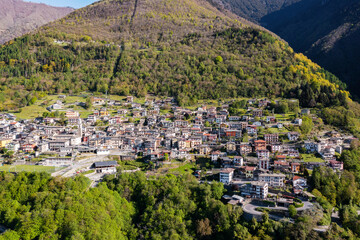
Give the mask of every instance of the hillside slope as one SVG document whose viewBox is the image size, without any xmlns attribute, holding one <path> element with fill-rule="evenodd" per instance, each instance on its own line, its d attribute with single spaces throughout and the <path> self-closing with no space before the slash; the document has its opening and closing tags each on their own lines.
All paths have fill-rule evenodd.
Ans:
<svg viewBox="0 0 360 240">
<path fill-rule="evenodd" d="M 346 87 L 337 78 L 309 60 L 301 54 L 297 54 L 284 42 L 258 27 L 230 13 L 218 10 L 205 0 L 180 0 L 176 1 L 148 0 L 111 0 L 95 3 L 85 8 L 75 11 L 64 18 L 48 25 L 34 33 L 25 36 L 0 48 L 0 68 L 2 91 L 0 95 L 1 108 L 10 110 L 30 104 L 32 98 L 40 96 L 39 92 L 54 93 L 66 92 L 75 93 L 86 91 L 108 92 L 113 94 L 145 96 L 148 92 L 160 96 L 172 95 L 176 97 L 181 105 L 190 104 L 200 99 L 212 99 L 238 97 L 291 97 L 300 98 L 302 106 L 314 106 L 318 104 L 325 106 L 346 105 L 347 92 L 343 91 Z"/>
<path fill-rule="evenodd" d="M 0 44 L 22 35 L 28 32 L 49 22 L 63 17 L 69 13 L 74 10 L 71 8 L 61 8 L 48 6 L 44 4 L 40 4 L 27 2 L 23 2 L 22 0 L 0 0 Z"/>
<path fill-rule="evenodd" d="M 255 0 L 212 0 L 213 3 L 220 8 L 225 8 L 247 19 L 258 23 L 274 32 L 287 41 L 297 52 L 302 52 L 316 62 L 339 77 L 343 81 L 350 85 L 350 89 L 353 94 L 360 95 L 360 80 L 359 82 L 360 68 L 357 66 L 360 59 L 360 29 L 360 2 L 356 0 L 268 0 L 261 1 Z"/>
<path fill-rule="evenodd" d="M 210 0 L 214 5 L 231 11 L 240 16 L 253 22 L 259 22 L 263 17 L 292 5 L 293 4 L 298 2 L 302 0 Z"/>
<path fill-rule="evenodd" d="M 360 68 L 357 66 L 360 59 L 360 2 L 356 0 L 345 0 L 347 1 L 334 0 L 322 1 L 305 0 L 292 6 L 264 17 L 261 21 L 265 25 L 285 39 L 298 51 L 303 52 L 312 59 L 340 77 L 344 81 L 348 83 L 353 92 L 359 95 L 360 77 Z"/>
</svg>

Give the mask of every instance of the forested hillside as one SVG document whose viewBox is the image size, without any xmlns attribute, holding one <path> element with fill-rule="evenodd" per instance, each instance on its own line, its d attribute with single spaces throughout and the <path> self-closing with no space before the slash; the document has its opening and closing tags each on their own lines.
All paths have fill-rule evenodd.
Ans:
<svg viewBox="0 0 360 240">
<path fill-rule="evenodd" d="M 356 0 L 345 0 L 347 1 L 334 0 L 322 1 L 304 0 L 300 2 L 282 10 L 269 15 L 262 19 L 263 24 L 289 42 L 296 50 L 304 53 L 316 62 L 338 76 L 350 86 L 353 93 L 360 95 L 359 89 L 360 83 L 359 79 L 360 71 L 358 64 L 360 52 L 360 47 L 358 43 L 360 42 L 360 2 Z"/>
<path fill-rule="evenodd" d="M 360 95 L 359 89 L 360 83 L 359 79 L 360 69 L 357 65 L 359 60 L 360 48 L 358 43 L 360 42 L 360 14 L 360 2 L 356 0 L 270 0 L 263 1 L 233 0 L 212 0 L 213 3 L 220 8 L 228 9 L 241 16 L 247 19 L 258 23 L 277 34 L 288 42 L 296 51 L 301 52 L 351 86 L 351 91 L 353 94 Z"/>
<path fill-rule="evenodd" d="M 210 0 L 212 3 L 221 8 L 227 9 L 231 11 L 244 18 L 254 22 L 259 22 L 263 17 L 280 10 L 300 1 L 302 0 Z"/>
<path fill-rule="evenodd" d="M 49 22 L 63 17 L 69 13 L 74 10 L 71 8 L 64 8 L 54 7 L 43 4 L 33 3 L 29 2 L 25 2 L 22 0 L 0 0 L 0 45 L 16 37 L 18 37 L 43 25 Z"/>
<path fill-rule="evenodd" d="M 342 229 L 335 225 L 331 227 L 330 232 L 320 235 L 312 230 L 316 219 L 308 215 L 300 215 L 295 224 L 271 221 L 266 213 L 261 222 L 253 221 L 246 221 L 243 217 L 242 209 L 238 206 L 226 205 L 219 200 L 225 190 L 221 183 L 201 184 L 191 175 L 186 175 L 179 177 L 172 175 L 147 179 L 144 173 L 137 172 L 133 174 L 122 174 L 117 177 L 109 176 L 97 188 L 88 188 L 89 180 L 84 177 L 76 177 L 75 179 L 53 178 L 46 174 L 32 173 L 20 173 L 16 175 L 8 173 L 0 173 L 0 225 L 8 229 L 0 235 L 0 239 L 22 240 L 35 239 L 90 239 L 94 240 L 115 239 L 225 239 L 334 239 L 354 237 L 353 232 Z"/>
<path fill-rule="evenodd" d="M 51 93 L 91 91 L 108 92 L 114 94 L 143 96 L 149 93 L 176 96 L 181 105 L 191 104 L 199 99 L 216 99 L 242 96 L 246 97 L 265 96 L 272 98 L 277 97 L 304 97 L 303 106 L 320 104 L 326 106 L 346 105 L 347 94 L 344 90 L 346 86 L 334 76 L 300 54 L 296 54 L 288 45 L 269 33 L 229 13 L 217 11 L 208 1 L 198 0 L 164 1 L 157 0 L 137 1 L 132 0 L 120 1 L 113 0 L 99 2 L 74 12 L 67 17 L 45 27 L 34 33 L 12 41 L 0 48 L 1 93 L 0 98 L 1 108 L 7 110 L 15 110 L 19 107 L 31 104 L 31 98 L 41 96 L 40 92 Z"/>
</svg>

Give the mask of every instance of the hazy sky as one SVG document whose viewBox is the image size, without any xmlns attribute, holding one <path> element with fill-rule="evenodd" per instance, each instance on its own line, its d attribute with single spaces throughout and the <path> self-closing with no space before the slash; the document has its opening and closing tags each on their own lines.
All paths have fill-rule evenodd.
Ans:
<svg viewBox="0 0 360 240">
<path fill-rule="evenodd" d="M 63 7 L 67 7 L 69 6 L 75 8 L 80 8 L 90 4 L 96 1 L 97 0 L 23 0 L 26 1 L 31 2 L 44 3 L 49 5 Z"/>
</svg>

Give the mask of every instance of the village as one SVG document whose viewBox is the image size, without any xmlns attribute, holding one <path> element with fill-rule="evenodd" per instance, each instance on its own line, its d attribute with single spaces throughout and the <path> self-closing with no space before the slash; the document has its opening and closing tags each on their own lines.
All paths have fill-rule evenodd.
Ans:
<svg viewBox="0 0 360 240">
<path fill-rule="evenodd" d="M 266 201 L 266 205 L 287 207 L 299 198 L 311 199 L 312 195 L 307 190 L 307 177 L 316 166 L 326 166 L 338 172 L 343 171 L 343 163 L 336 159 L 344 149 L 349 149 L 355 138 L 346 133 L 324 128 L 315 135 L 302 133 L 303 118 L 312 119 L 316 122 L 316 115 L 309 109 L 301 109 L 295 114 L 276 114 L 268 108 L 272 104 L 281 104 L 265 99 L 247 99 L 239 114 L 230 114 L 234 108 L 232 100 L 213 106 L 201 105 L 195 108 L 178 107 L 174 98 L 154 99 L 146 99 L 141 103 L 135 102 L 133 96 L 125 97 L 121 102 L 104 97 L 90 97 L 92 112 L 85 118 L 81 117 L 79 111 L 64 106 L 63 102 L 66 96 L 58 96 L 57 101 L 47 107 L 50 114 L 56 112 L 58 116 L 51 117 L 48 113 L 34 119 L 19 119 L 13 114 L 3 112 L 0 116 L 0 147 L 3 153 L 2 164 L 9 172 L 28 166 L 36 168 L 37 166 L 54 167 L 53 176 L 71 177 L 86 171 L 94 183 L 100 181 L 103 175 L 119 172 L 119 163 L 123 161 L 141 161 L 152 165 L 146 170 L 152 170 L 175 161 L 196 163 L 202 160 L 203 166 L 193 169 L 192 173 L 201 181 L 221 181 L 232 192 L 237 193 L 231 196 L 227 195 L 223 198 L 231 204 L 243 204 L 252 199 Z M 85 101 L 76 103 L 80 106 L 85 106 Z M 304 204 L 299 204 L 299 209 L 304 208 Z M 134 168 L 130 172 L 144 169 Z"/>
</svg>

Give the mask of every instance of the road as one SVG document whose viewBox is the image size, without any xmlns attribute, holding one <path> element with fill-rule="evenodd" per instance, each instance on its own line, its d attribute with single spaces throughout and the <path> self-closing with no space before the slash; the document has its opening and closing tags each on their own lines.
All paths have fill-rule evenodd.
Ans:
<svg viewBox="0 0 360 240">
<path fill-rule="evenodd" d="M 243 210 L 247 213 L 256 216 L 261 217 L 263 213 L 259 211 L 256 210 L 257 207 L 261 207 L 266 208 L 272 210 L 283 210 L 287 211 L 289 209 L 285 207 L 265 207 L 261 205 L 255 204 L 251 202 L 243 206 Z M 297 208 L 297 211 L 302 211 L 313 208 L 313 204 L 307 201 L 303 201 L 304 205 L 303 207 Z M 280 217 L 275 215 L 269 214 L 269 218 L 270 218 L 277 221 L 284 219 L 284 217 Z"/>
<path fill-rule="evenodd" d="M 84 169 L 87 169 L 95 162 L 103 161 L 109 156 L 105 155 L 95 155 L 95 156 L 74 162 L 73 165 L 66 167 L 66 168 L 56 172 L 52 173 L 52 176 L 56 176 L 71 177 L 77 174 L 77 172 Z"/>
</svg>

